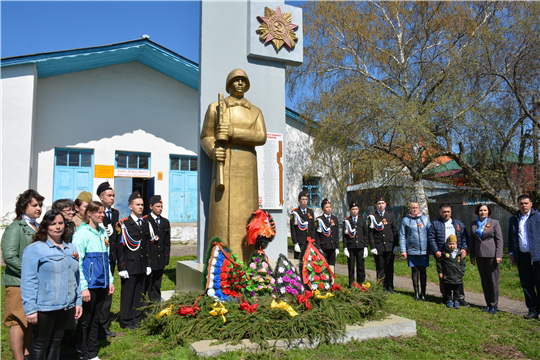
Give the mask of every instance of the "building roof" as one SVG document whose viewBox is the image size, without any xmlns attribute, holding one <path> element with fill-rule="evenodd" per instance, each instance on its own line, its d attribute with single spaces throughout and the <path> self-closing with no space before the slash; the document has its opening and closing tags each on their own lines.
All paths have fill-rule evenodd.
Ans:
<svg viewBox="0 0 540 360">
<path fill-rule="evenodd" d="M 37 68 L 38 78 L 42 78 L 98 68 L 108 66 L 130 62 L 137 61 L 185 84 L 198 91 L 199 73 L 199 68 L 198 64 L 148 39 L 144 38 L 130 41 L 101 46 L 42 53 L 5 58 L 1 60 L 1 66 L 5 67 L 28 64 L 35 64 Z"/>
<path fill-rule="evenodd" d="M 199 64 L 188 59 L 146 38 L 129 41 L 100 46 L 50 52 L 3 58 L 0 63 L 2 68 L 12 66 L 28 64 L 35 64 L 37 68 L 38 78 L 43 78 L 125 63 L 137 61 L 180 82 L 198 91 L 199 79 Z M 300 118 L 300 114 L 289 108 L 286 108 L 286 116 L 300 123 L 305 125 L 306 121 Z"/>
</svg>

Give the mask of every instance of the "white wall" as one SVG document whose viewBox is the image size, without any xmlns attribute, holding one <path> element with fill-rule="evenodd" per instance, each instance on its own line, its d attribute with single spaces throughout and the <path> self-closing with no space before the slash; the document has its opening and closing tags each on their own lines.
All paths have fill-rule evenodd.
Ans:
<svg viewBox="0 0 540 360">
<path fill-rule="evenodd" d="M 1 106 L 2 110 L 1 129 L 1 186 L 0 217 L 9 212 L 13 212 L 15 208 L 16 197 L 30 187 L 30 180 L 32 169 L 32 147 L 34 116 L 34 103 L 37 80 L 37 73 L 34 64 L 2 68 L 1 77 Z"/>
<path fill-rule="evenodd" d="M 105 165 L 114 165 L 116 150 L 144 152 L 151 152 L 151 176 L 156 176 L 155 193 L 162 195 L 166 205 L 168 198 L 168 186 L 169 154 L 188 155 L 197 155 L 198 113 L 197 105 L 198 97 L 197 91 L 138 62 L 134 62 L 40 79 L 37 88 L 34 154 L 34 165 L 39 169 L 31 181 L 46 198 L 45 206 L 52 204 L 54 161 L 54 149 L 61 147 L 74 147 L 94 150 L 94 164 Z M 106 179 L 94 179 L 94 195 L 97 186 Z M 157 171 L 163 171 L 163 181 L 157 181 Z M 164 216 L 167 216 L 167 204 L 164 208 Z M 108 179 L 113 186 L 113 179 Z"/>
<path fill-rule="evenodd" d="M 333 190 L 337 187 L 336 182 L 330 175 L 330 169 L 322 164 L 314 164 L 311 159 L 313 150 L 312 145 L 312 138 L 307 134 L 303 125 L 292 119 L 287 118 L 286 128 L 287 138 L 286 158 L 288 166 L 286 172 L 288 187 L 287 200 L 287 209 L 289 214 L 293 208 L 298 207 L 298 194 L 302 190 L 303 176 L 308 175 L 321 178 L 320 200 L 328 198 L 333 205 L 333 212 L 341 221 L 345 215 L 348 215 L 341 205 L 344 198 L 346 201 L 346 192 L 342 198 L 333 195 Z M 318 203 L 313 209 L 316 216 L 322 215 L 322 211 Z"/>
</svg>

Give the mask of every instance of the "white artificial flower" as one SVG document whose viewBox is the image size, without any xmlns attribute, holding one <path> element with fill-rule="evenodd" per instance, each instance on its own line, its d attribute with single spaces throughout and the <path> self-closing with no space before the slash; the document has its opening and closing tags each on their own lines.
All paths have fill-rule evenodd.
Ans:
<svg viewBox="0 0 540 360">
<path fill-rule="evenodd" d="M 213 288 L 214 284 L 213 280 L 210 280 L 209 284 L 208 285 L 209 290 L 211 288 Z"/>
<path fill-rule="evenodd" d="M 279 267 L 278 270 L 278 272 L 283 273 L 285 270 L 285 268 L 283 267 Z"/>
<path fill-rule="evenodd" d="M 288 262 L 287 261 L 283 261 L 283 263 L 286 267 L 288 264 Z"/>
<path fill-rule="evenodd" d="M 294 266 L 292 266 L 291 269 L 293 272 L 296 272 L 296 270 Z"/>
<path fill-rule="evenodd" d="M 281 277 L 277 279 L 277 283 L 279 284 L 283 283 L 283 277 L 282 279 Z"/>
<path fill-rule="evenodd" d="M 317 285 L 316 284 L 312 284 L 311 286 L 312 290 L 316 290 L 317 289 Z"/>
<path fill-rule="evenodd" d="M 211 266 L 210 270 L 210 274 L 214 274 L 215 268 L 215 266 Z"/>
<path fill-rule="evenodd" d="M 217 259 L 215 258 L 213 258 L 212 261 L 212 265 L 215 265 L 217 263 Z"/>
<path fill-rule="evenodd" d="M 215 295 L 215 291 L 212 287 L 212 289 L 209 288 L 207 292 L 207 295 L 211 297 L 214 297 Z"/>
<path fill-rule="evenodd" d="M 214 251 L 214 257 L 216 257 L 216 259 L 219 255 L 219 250 L 216 246 L 216 249 Z"/>
<path fill-rule="evenodd" d="M 280 288 L 280 292 L 283 294 L 284 294 L 286 290 L 285 287 L 281 287 L 283 288 Z"/>
<path fill-rule="evenodd" d="M 328 289 L 330 287 L 329 283 L 325 283 L 324 287 L 326 288 L 324 289 Z"/>
</svg>

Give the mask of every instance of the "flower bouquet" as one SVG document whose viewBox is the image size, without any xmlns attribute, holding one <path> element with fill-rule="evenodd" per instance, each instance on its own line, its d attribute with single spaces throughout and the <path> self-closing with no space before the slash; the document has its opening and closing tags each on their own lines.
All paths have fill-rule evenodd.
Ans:
<svg viewBox="0 0 540 360">
<path fill-rule="evenodd" d="M 261 250 L 254 252 L 251 257 L 249 263 L 245 271 L 247 278 L 245 289 L 243 289 L 245 295 L 250 297 L 257 296 L 271 295 L 275 290 L 275 280 L 272 275 L 272 270 L 265 253 Z"/>
<path fill-rule="evenodd" d="M 324 256 L 314 244 L 314 239 L 307 237 L 308 244 L 302 258 L 302 279 L 304 284 L 311 290 L 315 290 L 326 291 L 330 290 L 332 284 L 335 277 L 328 264 Z"/>
<path fill-rule="evenodd" d="M 292 263 L 290 263 L 286 257 L 282 254 L 280 254 L 277 261 L 276 268 L 274 272 L 274 276 L 275 282 L 276 292 L 278 296 L 283 295 L 290 294 L 296 296 L 304 293 L 304 286 L 300 276 L 297 270 Z"/>
</svg>

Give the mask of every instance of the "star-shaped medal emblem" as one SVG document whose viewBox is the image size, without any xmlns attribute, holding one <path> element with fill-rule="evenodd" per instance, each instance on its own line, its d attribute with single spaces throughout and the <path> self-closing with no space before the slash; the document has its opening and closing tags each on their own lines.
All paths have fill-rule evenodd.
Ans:
<svg viewBox="0 0 540 360">
<path fill-rule="evenodd" d="M 256 32 L 260 35 L 260 39 L 266 44 L 271 41 L 277 52 L 285 45 L 288 49 L 292 49 L 295 45 L 298 39 L 294 30 L 298 29 L 298 25 L 292 23 L 292 13 L 282 13 L 279 5 L 275 11 L 265 6 L 265 17 L 257 16 L 257 20 L 261 23 Z"/>
</svg>

